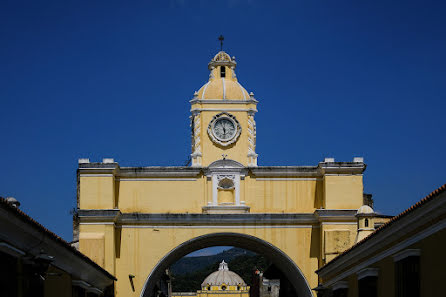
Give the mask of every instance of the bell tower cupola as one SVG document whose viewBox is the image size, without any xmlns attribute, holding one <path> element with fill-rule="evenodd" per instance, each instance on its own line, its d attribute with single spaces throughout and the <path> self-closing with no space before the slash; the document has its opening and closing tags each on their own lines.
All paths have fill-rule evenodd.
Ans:
<svg viewBox="0 0 446 297">
<path fill-rule="evenodd" d="M 238 81 L 235 71 L 237 64 L 234 57 L 223 51 L 219 51 L 207 65 L 210 72 L 208 81 L 195 93 L 191 102 L 192 163 L 192 167 L 206 167 L 215 161 L 225 158 L 236 161 L 245 166 L 252 167 L 257 165 L 257 155 L 255 151 L 256 143 L 256 128 L 254 116 L 257 111 L 256 107 L 258 102 L 254 97 L 253 92 L 249 93 Z"/>
</svg>

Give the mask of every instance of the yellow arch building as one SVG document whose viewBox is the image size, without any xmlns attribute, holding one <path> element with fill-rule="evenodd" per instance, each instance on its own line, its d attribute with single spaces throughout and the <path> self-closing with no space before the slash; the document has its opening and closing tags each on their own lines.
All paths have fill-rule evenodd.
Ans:
<svg viewBox="0 0 446 297">
<path fill-rule="evenodd" d="M 298 296 L 313 296 L 312 288 L 318 286 L 318 277 L 315 271 L 354 243 L 357 236 L 357 211 L 363 204 L 363 173 L 366 167 L 362 158 L 355 158 L 350 162 L 337 162 L 329 157 L 315 166 L 261 166 L 257 164 L 255 116 L 258 102 L 238 81 L 235 70 L 238 63 L 222 50 L 207 64 L 210 71 L 209 81 L 196 92 L 191 100 L 191 131 L 192 135 L 191 166 L 157 167 L 122 167 L 112 159 L 104 159 L 100 162 L 92 162 L 88 159 L 80 159 L 78 169 L 78 213 L 74 228 L 81 252 L 86 254 L 118 279 L 115 284 L 115 295 L 119 297 L 153 297 L 156 283 L 170 265 L 183 256 L 200 248 L 221 245 L 231 245 L 249 249 L 267 256 L 277 265 L 292 283 Z"/>
</svg>

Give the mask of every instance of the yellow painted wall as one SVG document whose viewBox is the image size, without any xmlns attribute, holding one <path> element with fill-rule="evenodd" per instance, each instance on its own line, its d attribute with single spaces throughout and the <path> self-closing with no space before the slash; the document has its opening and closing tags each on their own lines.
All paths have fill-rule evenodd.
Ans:
<svg viewBox="0 0 446 297">
<path fill-rule="evenodd" d="M 325 175 L 324 178 L 324 205 L 326 209 L 358 209 L 363 203 L 363 179 L 362 175 L 339 175 L 329 176 Z"/>
<path fill-rule="evenodd" d="M 80 198 L 81 196 L 79 208 L 82 209 L 113 209 L 115 205 L 114 198 L 115 200 L 115 181 L 113 176 L 97 176 L 93 175 L 87 176 L 80 176 L 79 180 Z"/>
<path fill-rule="evenodd" d="M 201 213 L 203 206 L 212 201 L 212 182 L 208 181 L 206 177 L 202 176 L 193 181 L 170 180 L 160 181 L 160 179 L 153 179 L 153 181 L 138 181 L 121 179 L 119 186 L 118 208 L 123 212 L 143 212 L 166 213 Z M 241 186 L 240 194 L 241 200 L 251 207 L 251 213 L 272 213 L 313 212 L 317 208 L 321 193 L 319 181 L 273 181 L 259 181 L 248 176 L 240 182 Z"/>
<path fill-rule="evenodd" d="M 219 111 L 203 111 L 201 114 L 201 121 L 202 165 L 207 166 L 213 162 L 222 159 L 222 154 L 227 155 L 227 158 L 234 160 L 244 165 L 247 165 L 248 143 L 248 135 L 247 130 L 248 120 L 248 116 L 247 112 L 227 111 L 234 116 L 235 116 L 241 127 L 242 131 L 236 143 L 225 147 L 219 146 L 212 141 L 207 131 L 209 124 L 214 116 L 221 112 Z M 211 108 L 208 103 L 205 108 Z M 222 108 L 221 104 L 218 108 Z M 246 109 L 246 106 L 242 107 Z"/>
<path fill-rule="evenodd" d="M 81 224 L 79 232 L 79 250 L 83 253 L 91 258 L 99 265 L 112 274 L 115 275 L 115 263 L 116 251 L 115 234 L 116 230 L 113 224 L 106 224 L 102 225 L 92 224 Z"/>
</svg>

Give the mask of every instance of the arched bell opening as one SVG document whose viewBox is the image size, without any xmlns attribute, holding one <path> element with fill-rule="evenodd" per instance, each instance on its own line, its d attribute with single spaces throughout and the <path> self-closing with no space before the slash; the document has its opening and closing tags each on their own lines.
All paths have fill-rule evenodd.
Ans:
<svg viewBox="0 0 446 297">
<path fill-rule="evenodd" d="M 216 233 L 200 236 L 187 241 L 181 244 L 172 250 L 162 258 L 150 273 L 144 285 L 140 295 L 142 297 L 155 297 L 155 286 L 157 282 L 163 275 L 170 266 L 181 258 L 194 251 L 208 247 L 226 245 L 229 243 L 233 246 L 250 250 L 256 253 L 261 254 L 268 258 L 292 284 L 295 292 L 298 297 L 311 297 L 313 296 L 309 285 L 299 268 L 286 254 L 276 247 L 265 241 L 256 237 L 248 235 L 236 233 Z"/>
</svg>

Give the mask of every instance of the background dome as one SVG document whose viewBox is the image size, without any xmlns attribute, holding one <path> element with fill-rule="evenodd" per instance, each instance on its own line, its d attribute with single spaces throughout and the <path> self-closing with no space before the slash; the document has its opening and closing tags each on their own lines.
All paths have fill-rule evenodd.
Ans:
<svg viewBox="0 0 446 297">
<path fill-rule="evenodd" d="M 240 276 L 234 272 L 230 271 L 226 262 L 222 261 L 219 266 L 219 267 L 218 271 L 212 273 L 208 276 L 205 279 L 202 284 L 202 288 L 208 285 L 215 286 L 220 286 L 223 284 L 230 286 L 235 286 L 240 285 L 245 286 L 246 284 Z"/>
</svg>

